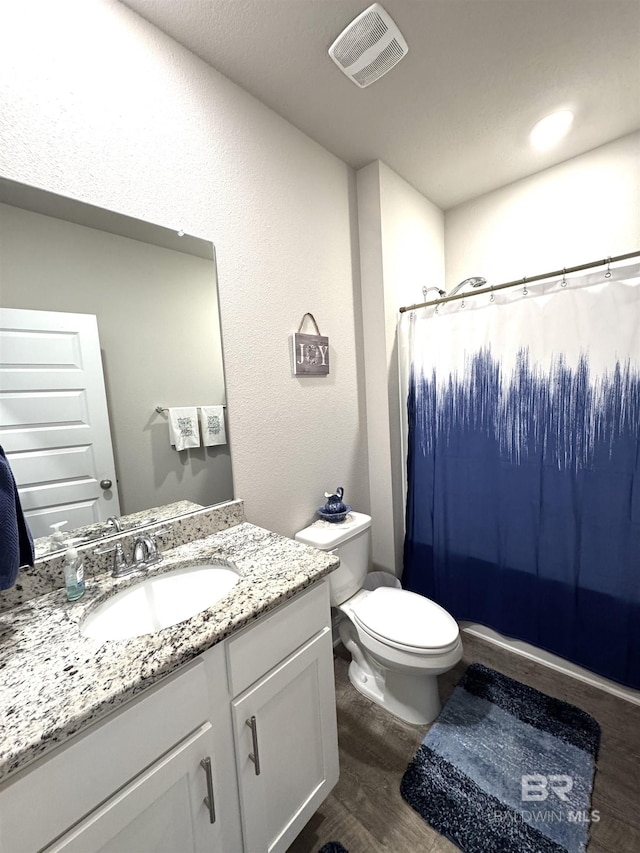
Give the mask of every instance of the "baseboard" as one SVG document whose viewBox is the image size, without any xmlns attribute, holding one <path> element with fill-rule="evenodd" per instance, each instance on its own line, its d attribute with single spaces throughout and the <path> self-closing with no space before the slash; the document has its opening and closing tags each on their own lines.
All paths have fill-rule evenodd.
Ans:
<svg viewBox="0 0 640 853">
<path fill-rule="evenodd" d="M 489 628 L 475 623 L 461 622 L 460 626 L 464 634 L 474 636 L 500 647 L 514 654 L 528 659 L 561 673 L 640 706 L 640 690 L 635 690 L 610 680 L 539 648 L 522 641 L 504 636 Z"/>
</svg>

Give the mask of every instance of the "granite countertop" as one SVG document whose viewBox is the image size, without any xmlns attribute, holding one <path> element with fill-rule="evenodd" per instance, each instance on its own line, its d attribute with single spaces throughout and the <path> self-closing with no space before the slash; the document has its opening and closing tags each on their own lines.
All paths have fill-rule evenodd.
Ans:
<svg viewBox="0 0 640 853">
<path fill-rule="evenodd" d="M 163 562 L 146 573 L 116 580 L 107 573 L 90 578 L 84 598 L 69 604 L 63 588 L 43 594 L 0 614 L 0 780 L 61 744 L 84 727 L 109 713 L 183 664 L 325 576 L 338 565 L 339 559 L 243 521 L 229 528 L 165 552 Z M 217 560 L 232 561 L 242 578 L 224 598 L 208 609 L 183 622 L 155 633 L 129 639 L 103 642 L 82 637 L 78 626 L 86 614 L 109 596 L 147 576 L 160 574 L 180 565 Z"/>
</svg>

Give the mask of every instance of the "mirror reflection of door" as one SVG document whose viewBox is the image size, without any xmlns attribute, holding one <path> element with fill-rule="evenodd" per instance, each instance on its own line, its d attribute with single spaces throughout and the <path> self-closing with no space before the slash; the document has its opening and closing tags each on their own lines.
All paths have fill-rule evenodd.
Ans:
<svg viewBox="0 0 640 853">
<path fill-rule="evenodd" d="M 120 515 L 127 516 L 178 502 L 206 506 L 233 499 L 233 487 L 230 444 L 176 451 L 170 442 L 166 413 L 158 413 L 156 407 L 214 405 L 226 404 L 215 252 L 209 241 L 0 178 L 0 304 L 4 308 L 89 314 L 97 316 L 114 458 L 117 466 Z M 69 518 L 68 535 L 76 527 Z"/>
<path fill-rule="evenodd" d="M 66 520 L 68 530 L 117 516 L 120 512 L 96 317 L 86 314 L 0 308 L 0 440 L 16 480 L 23 510 L 33 537 L 48 536 L 54 523 Z M 110 480 L 111 488 L 103 488 Z"/>
</svg>

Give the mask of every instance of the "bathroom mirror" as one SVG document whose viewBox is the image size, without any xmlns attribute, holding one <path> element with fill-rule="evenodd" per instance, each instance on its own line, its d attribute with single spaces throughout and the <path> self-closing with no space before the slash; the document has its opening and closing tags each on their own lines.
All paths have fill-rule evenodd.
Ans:
<svg viewBox="0 0 640 853">
<path fill-rule="evenodd" d="M 169 512 L 181 514 L 234 498 L 229 443 L 177 452 L 170 444 L 167 412 L 157 412 L 156 407 L 226 405 L 214 245 L 208 241 L 4 179 L 0 178 L 0 307 L 45 312 L 67 312 L 96 315 L 119 500 L 119 515 L 128 519 L 127 527 L 149 522 L 142 510 L 176 504 Z M 51 522 L 66 520 L 64 507 L 57 516 L 44 508 L 40 524 L 31 524 L 35 537 L 49 535 Z M 83 526 L 84 541 L 116 532 L 95 516 L 87 529 Z M 0 419 L 0 445 L 10 445 L 11 418 Z M 23 487 L 31 508 L 37 499 L 37 469 L 30 481 L 34 488 Z M 62 529 L 68 538 L 78 522 Z"/>
</svg>

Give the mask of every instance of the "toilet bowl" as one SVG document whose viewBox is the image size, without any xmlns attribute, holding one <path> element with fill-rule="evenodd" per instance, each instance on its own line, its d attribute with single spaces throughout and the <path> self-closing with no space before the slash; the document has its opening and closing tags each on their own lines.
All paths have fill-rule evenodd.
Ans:
<svg viewBox="0 0 640 853">
<path fill-rule="evenodd" d="M 329 577 L 332 604 L 342 615 L 339 625 L 340 638 L 351 655 L 349 678 L 354 687 L 373 701 L 401 719 L 414 724 L 428 724 L 438 715 L 441 706 L 436 677 L 450 669 L 462 658 L 462 645 L 457 623 L 442 607 L 422 596 L 401 589 L 399 581 L 392 575 L 379 572 L 367 573 L 370 553 L 371 517 L 352 511 L 343 523 L 316 522 L 298 533 L 296 540 L 338 554 L 341 564 Z"/>
</svg>

